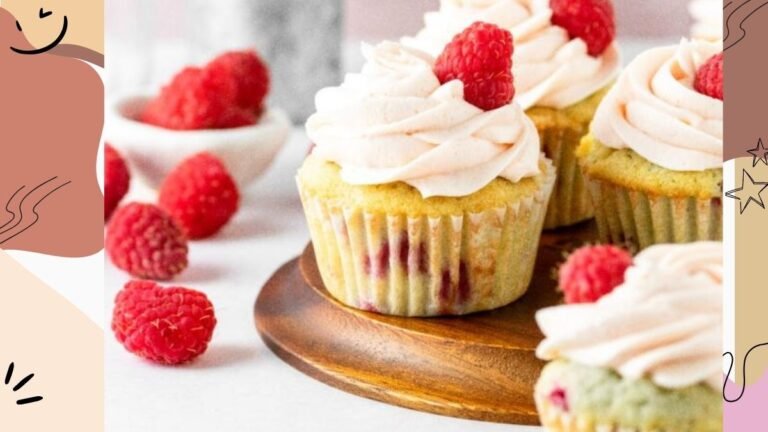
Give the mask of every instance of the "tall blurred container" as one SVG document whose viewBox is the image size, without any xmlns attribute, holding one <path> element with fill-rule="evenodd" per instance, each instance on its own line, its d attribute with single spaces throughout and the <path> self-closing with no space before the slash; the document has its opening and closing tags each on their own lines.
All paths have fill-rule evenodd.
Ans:
<svg viewBox="0 0 768 432">
<path fill-rule="evenodd" d="M 296 124 L 302 123 L 314 110 L 314 95 L 320 88 L 339 83 L 341 70 L 342 19 L 342 0 L 163 0 L 112 0 L 107 3 L 107 86 L 110 91 L 130 91 L 143 87 L 156 88 L 169 79 L 172 74 L 187 64 L 200 64 L 222 51 L 252 47 L 257 49 L 270 64 L 272 75 L 271 103 L 287 110 Z"/>
</svg>

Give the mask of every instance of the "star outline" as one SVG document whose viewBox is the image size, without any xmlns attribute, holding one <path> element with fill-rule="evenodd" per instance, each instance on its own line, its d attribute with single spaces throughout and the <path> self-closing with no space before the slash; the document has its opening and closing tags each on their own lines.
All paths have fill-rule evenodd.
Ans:
<svg viewBox="0 0 768 432">
<path fill-rule="evenodd" d="M 756 148 L 747 150 L 747 154 L 748 153 L 753 156 L 753 162 L 752 166 L 753 168 L 757 166 L 759 162 L 763 162 L 764 164 L 768 166 L 768 149 L 765 148 L 763 143 L 762 138 L 758 138 L 758 143 Z"/>
<path fill-rule="evenodd" d="M 755 182 L 753 178 L 746 169 L 742 169 L 742 178 L 741 187 L 724 193 L 726 197 L 738 200 L 740 204 L 740 214 L 743 214 L 751 202 L 753 202 L 765 210 L 765 204 L 761 195 L 764 190 L 768 187 L 768 182 Z M 748 178 L 752 186 L 761 186 L 763 187 L 757 192 L 756 197 L 750 194 L 745 203 L 738 193 L 743 191 L 747 178 Z"/>
</svg>

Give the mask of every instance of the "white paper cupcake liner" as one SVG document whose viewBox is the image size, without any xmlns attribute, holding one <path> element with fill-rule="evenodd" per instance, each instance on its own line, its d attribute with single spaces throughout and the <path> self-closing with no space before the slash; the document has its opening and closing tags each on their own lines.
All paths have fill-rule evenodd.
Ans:
<svg viewBox="0 0 768 432">
<path fill-rule="evenodd" d="M 550 165 L 546 170 L 546 177 L 535 194 L 514 204 L 478 212 L 436 217 L 369 212 L 361 208 L 346 208 L 302 192 L 301 196 L 309 226 L 318 266 L 326 288 L 335 298 L 348 306 L 389 315 L 416 316 L 458 315 L 497 308 L 513 302 L 525 293 L 531 280 L 546 209 L 555 178 L 554 170 Z"/>
<path fill-rule="evenodd" d="M 579 129 L 554 127 L 550 127 L 539 131 L 543 151 L 556 167 L 557 177 L 544 224 L 544 229 L 551 229 L 573 225 L 592 218 L 594 213 L 589 195 L 575 152 L 583 136 L 583 131 Z"/>
<path fill-rule="evenodd" d="M 660 195 L 653 195 L 615 185 L 586 176 L 587 183 L 595 208 L 595 216 L 601 240 L 605 242 L 634 245 L 642 249 L 654 244 L 671 243 L 684 243 L 709 240 L 716 241 L 722 240 L 722 202 L 720 198 L 700 199 L 693 197 L 668 197 Z"/>
</svg>

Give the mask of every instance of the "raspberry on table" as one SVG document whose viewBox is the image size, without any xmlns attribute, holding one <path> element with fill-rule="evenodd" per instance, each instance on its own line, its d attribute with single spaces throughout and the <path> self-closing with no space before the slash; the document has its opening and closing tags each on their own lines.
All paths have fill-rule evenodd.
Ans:
<svg viewBox="0 0 768 432">
<path fill-rule="evenodd" d="M 179 222 L 190 239 L 200 239 L 209 237 L 217 233 L 223 226 L 227 224 L 237 211 L 239 206 L 239 194 L 237 186 L 224 165 L 218 158 L 208 152 L 201 152 L 183 161 L 164 180 L 159 193 L 159 205 Z"/>
<path fill-rule="evenodd" d="M 699 69 L 696 74 L 694 82 L 694 89 L 700 93 L 720 100 L 724 100 L 723 87 L 723 54 L 722 52 L 713 56 L 703 65 Z"/>
<path fill-rule="evenodd" d="M 129 190 L 130 174 L 126 162 L 116 150 L 107 142 L 104 151 L 104 215 L 105 221 L 109 220 L 113 212 Z"/>
<path fill-rule="evenodd" d="M 434 67 L 435 73 L 442 84 L 456 79 L 461 80 L 464 85 L 464 96 L 466 101 L 484 110 L 492 110 L 510 103 L 515 93 L 512 71 L 512 56 L 514 49 L 512 34 L 508 31 L 490 23 L 476 22 L 455 37 L 446 47 L 437 59 Z"/>
<path fill-rule="evenodd" d="M 255 114 L 261 110 L 270 88 L 270 77 L 269 70 L 266 64 L 254 50 L 228 52 L 220 55 L 213 60 L 206 66 L 207 70 L 219 76 L 226 77 L 234 82 L 236 89 L 236 101 L 239 106 Z"/>
<path fill-rule="evenodd" d="M 564 28 L 568 33 L 571 39 L 580 38 L 586 43 L 589 55 L 596 57 L 602 55 L 616 38 L 615 14 L 612 0 L 550 0 L 550 7 L 553 13 L 551 21 L 554 25 Z"/>
<path fill-rule="evenodd" d="M 115 266 L 138 278 L 160 280 L 169 280 L 184 270 L 188 264 L 188 250 L 187 239 L 182 229 L 172 217 L 159 207 L 150 204 L 130 203 L 117 209 L 111 219 L 106 232 L 105 249 Z"/>
<path fill-rule="evenodd" d="M 629 252 L 621 248 L 610 245 L 585 246 L 573 252 L 559 269 L 559 286 L 564 294 L 566 303 L 588 303 L 595 302 L 605 295 L 611 292 L 624 282 L 624 276 L 626 271 L 632 264 L 633 259 Z"/>
<path fill-rule="evenodd" d="M 191 289 L 180 287 L 163 288 L 151 281 L 131 281 L 126 284 L 116 297 L 111 326 L 118 341 L 130 352 L 142 358 L 164 365 L 176 365 L 190 361 L 206 351 L 217 322 L 213 306 L 205 294 Z"/>
</svg>

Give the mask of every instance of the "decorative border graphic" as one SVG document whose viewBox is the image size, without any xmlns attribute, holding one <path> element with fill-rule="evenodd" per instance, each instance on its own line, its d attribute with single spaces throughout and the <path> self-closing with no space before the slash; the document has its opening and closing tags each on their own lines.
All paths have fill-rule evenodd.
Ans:
<svg viewBox="0 0 768 432">
<path fill-rule="evenodd" d="M 44 397 L 37 395 L 39 396 L 24 397 L 15 401 L 17 405 L 25 405 L 42 401 Z M 35 375 L 34 373 L 30 373 L 23 378 L 19 381 L 12 387 L 12 391 L 16 392 L 22 389 Z M 11 362 L 8 367 L 5 375 L 4 384 L 7 386 L 11 385 L 12 380 L 15 368 L 15 364 Z"/>
<path fill-rule="evenodd" d="M 724 50 L 726 51 L 740 43 L 747 35 L 747 31 L 744 26 L 748 20 L 764 6 L 768 5 L 768 0 L 747 0 L 729 11 L 735 2 L 729 0 L 724 6 Z M 730 27 L 738 22 L 738 32 L 732 33 Z"/>
<path fill-rule="evenodd" d="M 765 210 L 765 204 L 761 195 L 764 190 L 768 187 L 768 181 L 764 182 L 755 181 L 752 174 L 746 169 L 742 169 L 741 187 L 726 192 L 725 196 L 732 199 L 738 200 L 740 205 L 740 214 L 743 214 L 748 208 L 750 203 L 753 203 Z M 753 156 L 752 168 L 756 167 L 758 163 L 763 162 L 768 166 L 768 151 L 763 146 L 762 139 L 759 139 L 757 147 L 746 152 Z"/>
</svg>

